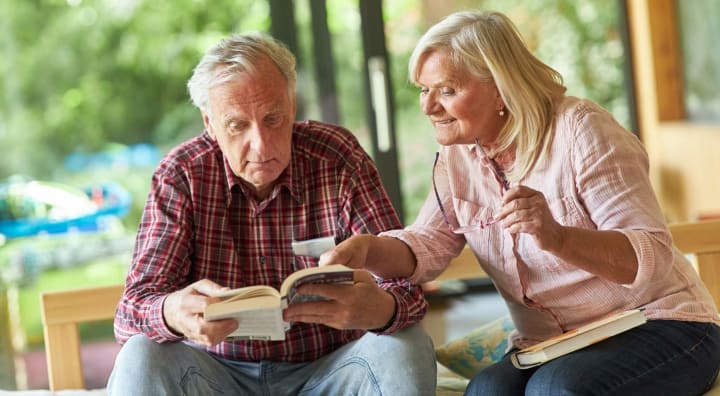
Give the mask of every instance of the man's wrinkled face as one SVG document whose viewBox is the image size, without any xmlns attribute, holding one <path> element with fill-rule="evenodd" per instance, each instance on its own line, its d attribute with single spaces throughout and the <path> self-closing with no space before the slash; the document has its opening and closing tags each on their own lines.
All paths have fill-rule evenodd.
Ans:
<svg viewBox="0 0 720 396">
<path fill-rule="evenodd" d="M 241 74 L 229 81 L 216 85 L 209 90 L 209 111 L 203 114 L 203 119 L 208 132 L 217 142 L 234 174 L 254 188 L 257 196 L 262 199 L 269 194 L 276 181 L 288 165 L 291 157 L 292 126 L 295 116 L 295 101 L 289 89 L 287 81 L 277 67 L 270 59 L 266 58 L 257 65 L 255 72 Z"/>
</svg>

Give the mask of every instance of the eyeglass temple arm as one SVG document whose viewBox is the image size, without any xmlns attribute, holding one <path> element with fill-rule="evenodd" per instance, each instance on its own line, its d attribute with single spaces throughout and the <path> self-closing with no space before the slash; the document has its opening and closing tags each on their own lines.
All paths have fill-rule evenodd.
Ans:
<svg viewBox="0 0 720 396">
<path fill-rule="evenodd" d="M 439 152 L 436 152 L 435 158 L 432 170 L 432 183 L 434 192 L 437 202 L 445 223 L 449 226 L 451 230 L 455 228 L 449 223 L 448 217 L 443 205 L 436 186 L 435 179 L 435 173 L 436 167 L 439 157 Z"/>
</svg>

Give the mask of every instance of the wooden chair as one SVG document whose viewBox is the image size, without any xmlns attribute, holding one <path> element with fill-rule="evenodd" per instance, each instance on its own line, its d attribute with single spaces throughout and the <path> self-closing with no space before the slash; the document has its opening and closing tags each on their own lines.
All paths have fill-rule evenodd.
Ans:
<svg viewBox="0 0 720 396">
<path fill-rule="evenodd" d="M 43 293 L 41 297 L 41 305 L 45 339 L 46 356 L 51 390 L 85 389 L 80 356 L 80 341 L 78 331 L 78 323 L 112 318 L 118 301 L 122 293 L 122 285 Z M 682 252 L 695 254 L 699 274 L 714 297 L 716 303 L 720 308 L 720 221 L 704 221 L 670 225 L 670 229 L 676 245 Z M 456 279 L 485 276 L 471 252 L 465 250 L 442 275 L 440 279 Z"/>
<path fill-rule="evenodd" d="M 79 323 L 110 319 L 114 317 L 115 309 L 120 299 L 124 286 L 120 285 L 42 293 L 41 298 L 41 305 L 46 357 L 50 390 L 85 389 L 80 350 L 80 341 L 78 327 Z"/>
</svg>

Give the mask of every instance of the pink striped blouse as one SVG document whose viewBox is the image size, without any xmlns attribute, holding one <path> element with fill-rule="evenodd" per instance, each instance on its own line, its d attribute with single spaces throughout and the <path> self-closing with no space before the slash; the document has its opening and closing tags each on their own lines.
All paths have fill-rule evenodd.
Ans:
<svg viewBox="0 0 720 396">
<path fill-rule="evenodd" d="M 687 259 L 675 249 L 649 179 L 647 154 L 638 139 L 618 124 L 609 113 L 590 101 L 567 97 L 556 110 L 554 137 L 549 155 L 518 183 L 543 192 L 556 220 L 564 225 L 592 229 L 619 231 L 626 235 L 633 247 L 639 264 L 637 276 L 631 284 L 617 284 L 596 276 L 539 249 L 530 236 L 521 234 L 514 237 L 497 225 L 463 235 L 452 234 L 444 223 L 434 195 L 429 195 L 414 224 L 403 230 L 393 230 L 383 234 L 401 239 L 410 246 L 417 259 L 417 268 L 411 279 L 417 282 L 431 279 L 438 275 L 466 244 L 470 246 L 506 302 L 517 329 L 513 337 L 516 346 L 523 347 L 585 324 L 612 312 L 645 306 L 648 319 L 668 319 L 720 323 L 712 298 Z M 500 189 L 483 154 L 472 145 L 442 146 L 436 176 L 436 182 L 450 221 L 460 225 L 470 224 L 473 219 L 493 213 L 500 207 Z"/>
</svg>

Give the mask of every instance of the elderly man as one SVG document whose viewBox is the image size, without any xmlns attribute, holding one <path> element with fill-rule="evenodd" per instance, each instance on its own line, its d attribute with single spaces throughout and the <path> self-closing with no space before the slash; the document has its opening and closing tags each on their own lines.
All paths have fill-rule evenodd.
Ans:
<svg viewBox="0 0 720 396">
<path fill-rule="evenodd" d="M 314 121 L 295 122 L 295 57 L 279 42 L 261 35 L 229 36 L 207 52 L 195 69 L 188 86 L 193 103 L 200 109 L 205 128 L 202 134 L 178 146 L 165 157 L 154 174 L 151 189 L 140 225 L 133 260 L 115 319 L 115 336 L 123 345 L 107 388 L 112 395 L 308 394 L 411 395 L 435 394 L 435 365 L 431 340 L 417 325 L 428 308 L 420 290 L 403 278 L 379 279 L 364 271 L 356 271 L 354 284 L 314 285 L 300 291 L 323 296 L 329 300 L 290 305 L 283 313 L 284 320 L 294 323 L 283 341 L 234 340 L 225 338 L 239 326 L 234 319 L 208 321 L 203 318 L 203 309 L 225 289 L 264 284 L 278 288 L 283 279 L 299 269 L 317 266 L 317 258 L 295 255 L 290 242 L 332 236 L 341 240 L 357 234 L 373 234 L 401 227 L 371 159 L 347 129 Z"/>
</svg>

